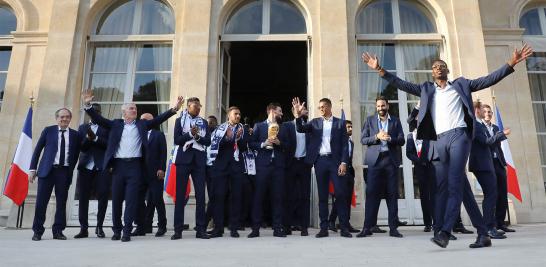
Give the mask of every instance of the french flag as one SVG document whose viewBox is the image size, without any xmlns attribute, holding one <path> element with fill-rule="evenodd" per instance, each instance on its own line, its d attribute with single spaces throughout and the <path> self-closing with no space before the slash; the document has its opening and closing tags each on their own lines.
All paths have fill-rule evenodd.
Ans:
<svg viewBox="0 0 546 267">
<path fill-rule="evenodd" d="M 166 177 L 164 184 L 164 191 L 172 198 L 173 202 L 176 202 L 176 167 L 175 162 L 179 146 L 174 146 L 171 152 L 171 156 L 168 163 Z M 188 179 L 187 190 L 186 188 L 185 198 L 187 199 L 188 198 L 191 191 L 191 181 L 192 180 Z"/>
<path fill-rule="evenodd" d="M 508 140 L 501 141 L 501 148 L 503 152 L 507 165 L 507 191 L 513 195 L 517 199 L 522 202 L 521 192 L 520 191 L 516 168 L 512 157 L 508 142 Z M 504 130 L 503 124 L 499 110 L 495 105 L 497 123 L 500 131 Z"/>
<path fill-rule="evenodd" d="M 28 178 L 32 152 L 32 118 L 33 112 L 32 107 L 30 107 L 27 114 L 24 125 L 10 170 L 8 174 L 3 194 L 11 199 L 16 204 L 21 207 L 28 193 Z"/>
</svg>

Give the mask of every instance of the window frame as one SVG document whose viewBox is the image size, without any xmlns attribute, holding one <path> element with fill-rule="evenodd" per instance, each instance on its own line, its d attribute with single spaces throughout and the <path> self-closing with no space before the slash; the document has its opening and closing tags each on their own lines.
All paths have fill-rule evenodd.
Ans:
<svg viewBox="0 0 546 267">
<path fill-rule="evenodd" d="M 13 51 L 13 41 L 14 37 L 12 33 L 8 35 L 0 35 L 0 47 L 8 47 L 10 51 L 10 61 L 11 63 L 11 58 Z M 16 14 L 13 9 L 9 6 L 2 3 L 0 3 L 0 8 L 6 9 L 12 13 L 15 17 L 18 25 L 18 22 Z M 4 92 L 4 97 L 6 93 L 6 89 L 5 85 L 7 84 L 7 79 L 9 72 L 9 63 L 8 68 L 8 69 L 4 70 L 6 71 L 0 70 L 0 74 L 1 73 L 6 75 L 6 83 L 3 88 Z M 2 96 L 2 98 L 0 98 L 0 113 L 4 101 Z M 15 31 L 17 30 L 17 26 L 14 30 Z"/>
</svg>

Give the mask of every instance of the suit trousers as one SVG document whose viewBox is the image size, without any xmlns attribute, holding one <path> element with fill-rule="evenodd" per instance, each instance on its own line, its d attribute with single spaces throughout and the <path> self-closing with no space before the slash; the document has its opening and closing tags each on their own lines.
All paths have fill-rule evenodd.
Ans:
<svg viewBox="0 0 546 267">
<path fill-rule="evenodd" d="M 334 193 L 338 201 L 336 207 L 337 207 L 340 224 L 341 229 L 347 230 L 349 225 L 349 211 L 346 204 L 349 193 L 347 191 L 347 177 L 338 175 L 339 164 L 338 166 L 331 156 L 319 156 L 314 165 L 319 199 L 319 209 L 320 229 L 328 229 L 328 221 L 329 211 L 328 207 L 329 189 L 329 184 L 331 180 L 334 186 Z"/>
<path fill-rule="evenodd" d="M 484 196 L 482 204 L 483 217 L 487 228 L 490 229 L 495 227 L 496 219 L 495 214 L 496 208 L 496 204 L 498 199 L 497 186 L 497 179 L 495 174 L 492 169 L 491 171 L 479 171 L 473 172 L 481 186 Z"/>
<path fill-rule="evenodd" d="M 506 167 L 501 164 L 498 160 L 494 159 L 494 164 L 496 177 L 497 181 L 497 189 L 498 195 L 497 193 L 496 212 L 496 227 L 505 226 L 505 219 L 507 212 L 508 208 L 507 185 L 507 172 Z"/>
<path fill-rule="evenodd" d="M 152 227 L 154 214 L 157 209 L 158 221 L 158 225 L 157 225 L 159 229 L 166 229 L 167 222 L 165 204 L 163 197 L 164 180 L 162 178 L 161 180 L 156 177 L 154 177 L 148 181 L 148 191 L 146 195 L 146 204 L 144 225 L 145 225 L 144 229 L 151 229 Z"/>
<path fill-rule="evenodd" d="M 213 189 L 213 197 L 215 201 L 213 208 L 213 218 L 215 226 L 215 229 L 223 231 L 224 223 L 225 209 L 226 207 L 225 202 L 228 192 L 230 192 L 229 203 L 229 228 L 236 231 L 239 227 L 241 222 L 242 196 L 242 185 L 245 175 L 240 167 L 230 163 L 226 170 L 216 172 L 212 177 Z"/>
<path fill-rule="evenodd" d="M 432 226 L 433 223 L 435 186 L 435 176 L 434 169 L 431 163 L 427 163 L 423 164 L 414 164 L 414 170 L 416 175 L 418 179 L 418 184 L 419 188 L 420 196 L 421 207 L 423 215 L 423 221 L 426 226 Z"/>
<path fill-rule="evenodd" d="M 69 189 L 72 177 L 68 167 L 53 167 L 47 176 L 38 178 L 38 186 L 37 190 L 35 214 L 32 228 L 35 234 L 42 235 L 46 229 L 43 227 L 45 221 L 47 208 L 53 189 L 55 190 L 56 208 L 54 222 L 52 227 L 52 231 L 54 234 L 62 232 L 66 226 L 66 203 Z"/>
<path fill-rule="evenodd" d="M 283 200 L 284 178 L 284 169 L 272 163 L 266 166 L 256 166 L 255 187 L 253 199 L 252 214 L 251 212 L 252 222 L 252 230 L 259 230 L 260 226 L 261 226 L 264 213 L 264 200 L 266 197 L 266 193 L 269 188 L 269 198 L 271 206 L 271 211 L 272 225 L 273 229 L 282 229 L 283 225 L 282 217 L 283 213 Z"/>
<path fill-rule="evenodd" d="M 142 181 L 142 160 L 139 158 L 127 161 L 123 159 L 115 159 L 112 176 L 112 217 L 113 225 L 112 229 L 115 234 L 121 234 L 123 229 L 123 236 L 130 236 L 135 218 L 137 216 L 139 187 Z M 121 220 L 122 215 L 123 203 L 125 200 L 125 210 L 123 213 L 123 225 Z"/>
<path fill-rule="evenodd" d="M 77 183 L 77 187 L 79 199 L 79 210 L 78 214 L 80 226 L 82 230 L 87 230 L 89 226 L 88 221 L 89 202 L 93 188 L 96 195 L 98 204 L 97 219 L 97 227 L 102 227 L 104 220 L 108 204 L 108 199 L 112 183 L 111 176 L 107 171 L 99 170 L 89 170 L 84 168 L 80 170 Z"/>
<path fill-rule="evenodd" d="M 303 158 L 299 159 L 293 159 L 293 161 L 286 170 L 284 208 L 283 223 L 285 227 L 295 226 L 299 226 L 304 229 L 308 229 L 310 222 L 310 204 L 311 182 L 311 167 L 309 164 L 305 163 Z"/>
<path fill-rule="evenodd" d="M 205 183 L 206 167 L 198 165 L 195 162 L 191 164 L 186 164 L 176 165 L 177 172 L 176 175 L 176 196 L 174 216 L 174 229 L 177 234 L 183 231 L 185 206 L 187 202 L 184 196 L 186 192 L 190 174 L 192 179 L 194 192 L 195 192 L 196 204 L 195 218 L 197 231 L 206 231 L 205 204 L 205 195 L 206 187 Z"/>
</svg>

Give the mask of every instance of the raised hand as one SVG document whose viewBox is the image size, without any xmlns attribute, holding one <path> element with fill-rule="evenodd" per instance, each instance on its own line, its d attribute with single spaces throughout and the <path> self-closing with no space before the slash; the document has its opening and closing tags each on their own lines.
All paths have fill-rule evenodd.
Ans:
<svg viewBox="0 0 546 267">
<path fill-rule="evenodd" d="M 93 91 L 94 90 L 88 89 L 86 91 L 85 89 L 83 96 L 82 96 L 84 104 L 87 105 L 89 105 L 93 99 L 94 98 Z"/>
<path fill-rule="evenodd" d="M 183 96 L 178 96 L 177 100 L 174 107 L 172 108 L 176 111 L 180 110 L 180 109 L 182 106 L 184 102 L 185 101 Z"/>
<path fill-rule="evenodd" d="M 377 56 L 375 54 L 373 55 L 368 52 L 365 52 L 362 54 L 362 58 L 363 62 L 367 64 L 369 68 L 377 70 L 379 69 L 379 60 Z"/>
<path fill-rule="evenodd" d="M 241 127 L 237 130 L 236 137 L 238 139 L 240 139 L 242 137 L 243 133 L 243 131 L 244 131 L 242 127 Z"/>
<path fill-rule="evenodd" d="M 511 131 L 511 129 L 509 128 L 505 128 L 503 131 L 504 135 L 510 135 Z"/>
<path fill-rule="evenodd" d="M 296 116 L 297 118 L 301 116 L 304 112 L 305 106 L 305 102 L 301 103 L 299 99 L 299 97 L 294 97 L 292 101 L 292 105 L 294 109 L 296 112 Z"/>
<path fill-rule="evenodd" d="M 512 54 L 512 56 L 508 64 L 513 67 L 520 62 L 526 59 L 533 54 L 533 50 L 528 44 L 524 44 L 520 51 L 516 47 L 514 50 Z"/>
</svg>

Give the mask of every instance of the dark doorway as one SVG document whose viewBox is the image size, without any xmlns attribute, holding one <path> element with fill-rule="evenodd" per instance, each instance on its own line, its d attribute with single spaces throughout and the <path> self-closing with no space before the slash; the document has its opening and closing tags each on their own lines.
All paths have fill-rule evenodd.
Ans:
<svg viewBox="0 0 546 267">
<path fill-rule="evenodd" d="M 266 106 L 271 102 L 277 102 L 281 104 L 283 109 L 283 120 L 286 121 L 294 118 L 291 112 L 291 99 L 296 96 L 305 101 L 307 97 L 307 47 L 306 42 L 278 42 L 231 42 L 229 51 L 231 58 L 231 70 L 229 100 L 229 106 L 238 106 L 241 110 L 243 119 L 248 117 L 247 121 L 251 126 L 255 123 L 266 119 Z"/>
</svg>

